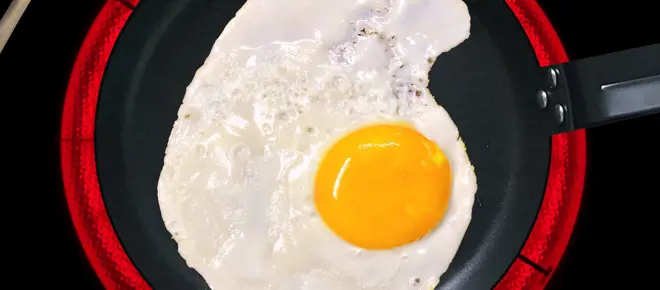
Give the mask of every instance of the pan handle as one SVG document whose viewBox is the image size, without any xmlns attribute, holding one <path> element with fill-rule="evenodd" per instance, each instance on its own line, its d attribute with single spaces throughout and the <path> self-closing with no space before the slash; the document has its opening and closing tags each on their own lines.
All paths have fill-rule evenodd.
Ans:
<svg viewBox="0 0 660 290">
<path fill-rule="evenodd" d="M 547 68 L 547 87 L 537 92 L 537 100 L 541 107 L 548 107 L 553 113 L 559 127 L 556 133 L 591 127 L 637 117 L 644 116 L 660 112 L 660 43 L 646 46 L 573 61 Z"/>
</svg>

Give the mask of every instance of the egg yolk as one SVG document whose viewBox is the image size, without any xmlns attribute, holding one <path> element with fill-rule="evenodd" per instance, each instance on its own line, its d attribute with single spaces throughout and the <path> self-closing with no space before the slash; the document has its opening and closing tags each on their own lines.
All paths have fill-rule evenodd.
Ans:
<svg viewBox="0 0 660 290">
<path fill-rule="evenodd" d="M 389 249 L 418 240 L 431 231 L 443 217 L 449 201 L 451 186 L 451 173 L 449 161 L 436 144 L 410 126 L 395 124 L 379 124 L 359 129 L 344 136 L 331 147 L 322 160 L 317 171 L 314 190 L 315 205 L 320 216 L 332 231 L 346 241 L 358 247 L 366 249 Z"/>
</svg>

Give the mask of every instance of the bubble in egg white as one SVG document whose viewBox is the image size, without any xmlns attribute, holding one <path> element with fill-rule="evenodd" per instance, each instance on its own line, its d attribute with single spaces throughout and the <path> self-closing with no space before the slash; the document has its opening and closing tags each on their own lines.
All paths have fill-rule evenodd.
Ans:
<svg viewBox="0 0 660 290">
<path fill-rule="evenodd" d="M 178 244 L 180 254 L 214 289 L 325 290 L 359 289 L 366 290 L 433 289 L 450 264 L 469 223 L 476 185 L 476 178 L 455 125 L 445 110 L 436 104 L 428 89 L 428 73 L 437 55 L 455 47 L 469 36 L 470 16 L 462 0 L 338 0 L 332 1 L 302 0 L 292 1 L 248 0 L 211 48 L 210 54 L 189 85 L 168 142 L 163 170 L 158 183 L 158 199 L 165 226 Z M 371 124 L 392 121 L 409 123 L 443 150 L 452 165 L 452 194 L 445 217 L 436 229 L 420 240 L 394 249 L 375 251 L 356 248 L 333 234 L 316 212 L 312 195 L 316 166 L 331 143 L 354 129 Z"/>
<path fill-rule="evenodd" d="M 250 156 L 250 149 L 244 145 L 242 144 L 238 144 L 237 146 L 236 144 L 232 150 L 232 157 L 236 159 L 235 160 L 239 161 L 243 161 L 247 160 Z"/>
</svg>

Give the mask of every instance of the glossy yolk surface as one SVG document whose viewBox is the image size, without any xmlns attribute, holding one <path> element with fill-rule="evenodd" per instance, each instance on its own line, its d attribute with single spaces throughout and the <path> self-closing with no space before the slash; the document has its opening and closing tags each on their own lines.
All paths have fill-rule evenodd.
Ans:
<svg viewBox="0 0 660 290">
<path fill-rule="evenodd" d="M 451 173 L 449 161 L 436 144 L 414 129 L 406 125 L 392 124 L 379 124 L 359 129 L 348 134 L 335 143 L 326 154 L 320 164 L 316 176 L 314 197 L 317 210 L 328 227 L 336 234 L 349 243 L 365 249 L 387 249 L 407 244 L 421 238 L 433 229 L 442 218 L 446 210 L 451 191 Z"/>
</svg>

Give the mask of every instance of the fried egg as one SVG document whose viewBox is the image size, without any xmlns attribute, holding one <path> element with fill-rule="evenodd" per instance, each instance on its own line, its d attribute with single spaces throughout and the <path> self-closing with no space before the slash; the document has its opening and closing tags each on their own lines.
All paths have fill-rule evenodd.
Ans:
<svg viewBox="0 0 660 290">
<path fill-rule="evenodd" d="M 427 87 L 428 74 L 436 57 L 460 44 L 469 37 L 470 15 L 462 0 L 248 0 L 221 34 L 188 87 L 171 133 L 158 186 L 158 199 L 164 223 L 178 245 L 179 254 L 213 289 L 276 290 L 433 289 L 452 261 L 470 221 L 477 180 L 457 128 L 447 112 L 434 99 Z"/>
</svg>

